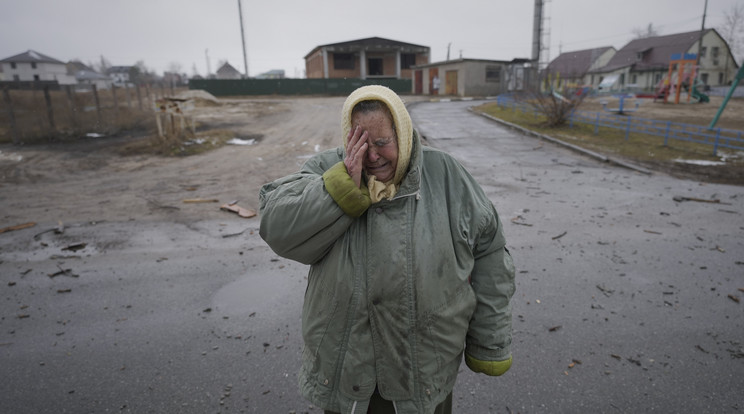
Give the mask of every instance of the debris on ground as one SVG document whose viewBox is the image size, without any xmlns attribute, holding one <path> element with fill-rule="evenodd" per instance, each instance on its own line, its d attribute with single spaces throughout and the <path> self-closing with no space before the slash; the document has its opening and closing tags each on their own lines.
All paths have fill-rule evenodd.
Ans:
<svg viewBox="0 0 744 414">
<path fill-rule="evenodd" d="M 65 251 L 65 250 L 74 252 L 80 250 L 84 249 L 87 245 L 87 243 L 85 243 L 79 242 L 81 243 L 77 243 L 71 244 L 61 249 L 61 250 Z"/>
<path fill-rule="evenodd" d="M 0 228 L 0 234 L 11 231 L 14 231 L 32 227 L 36 225 L 36 223 L 34 222 L 27 222 L 29 223 L 25 223 L 7 227 L 3 228 Z"/>
<path fill-rule="evenodd" d="M 216 203 L 220 201 L 217 199 L 205 199 L 197 198 L 195 199 L 185 199 L 184 198 L 183 203 Z"/>
<path fill-rule="evenodd" d="M 730 203 L 723 203 L 718 199 L 704 199 L 692 197 L 680 196 L 674 196 L 673 199 L 676 202 L 682 202 L 689 201 L 702 202 L 709 203 L 722 204 L 726 204 L 730 205 Z"/>
<path fill-rule="evenodd" d="M 567 233 L 567 231 L 564 231 L 564 232 L 556 236 L 552 237 L 552 240 L 556 240 L 561 238 L 565 236 Z"/>
<path fill-rule="evenodd" d="M 257 215 L 256 211 L 239 206 L 235 203 L 229 203 L 225 204 L 220 207 L 221 210 L 227 211 L 235 213 L 239 216 L 245 218 L 249 218 L 253 217 Z"/>
<path fill-rule="evenodd" d="M 54 231 L 53 232 L 56 234 L 63 234 L 65 229 L 65 228 L 64 224 L 60 221 L 59 221 L 57 226 L 54 227 L 43 231 L 34 235 L 34 239 L 36 239 L 43 234 Z"/>
</svg>

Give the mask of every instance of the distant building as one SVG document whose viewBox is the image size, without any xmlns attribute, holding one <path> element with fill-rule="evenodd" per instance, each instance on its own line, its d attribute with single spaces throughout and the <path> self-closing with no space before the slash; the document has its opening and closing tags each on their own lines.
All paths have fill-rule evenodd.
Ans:
<svg viewBox="0 0 744 414">
<path fill-rule="evenodd" d="M 459 96 L 492 96 L 506 91 L 507 70 L 511 62 L 505 61 L 474 59 L 459 59 L 414 66 L 412 69 L 414 73 L 413 88 L 412 93 L 417 94 Z"/>
<path fill-rule="evenodd" d="M 32 50 L 0 60 L 0 66 L 2 66 L 4 81 L 29 82 L 55 82 L 61 85 L 67 85 L 76 83 L 74 76 L 68 75 L 66 65 L 62 62 L 56 59 Z"/>
<path fill-rule="evenodd" d="M 133 66 L 113 66 L 107 69 L 107 74 L 112 80 L 114 85 L 122 87 L 128 85 L 126 84 L 131 84 L 130 75 Z"/>
<path fill-rule="evenodd" d="M 654 90 L 668 73 L 671 56 L 675 54 L 700 54 L 698 78 L 703 84 L 710 86 L 729 85 L 736 74 L 738 67 L 728 45 L 715 29 L 707 29 L 703 33 L 701 50 L 699 50 L 700 31 L 689 32 L 669 35 L 651 37 L 633 40 L 623 47 L 603 66 L 589 71 L 585 81 L 596 88 L 603 81 L 608 84 L 607 79 L 617 79 L 609 86 L 609 90 Z"/>
<path fill-rule="evenodd" d="M 552 82 L 554 88 L 562 89 L 566 87 L 575 88 L 591 83 L 591 76 L 586 76 L 589 72 L 594 71 L 607 65 L 610 60 L 617 52 L 613 46 L 603 47 L 562 53 L 547 66 L 546 72 Z"/>
<path fill-rule="evenodd" d="M 413 75 L 412 67 L 429 63 L 430 55 L 430 47 L 376 37 L 317 46 L 305 56 L 307 78 L 353 78 L 368 79 L 379 78 L 412 79 Z"/>
<path fill-rule="evenodd" d="M 216 72 L 216 79 L 241 79 L 242 75 L 240 72 L 227 62 L 225 62 Z"/>
<path fill-rule="evenodd" d="M 77 82 L 78 86 L 86 86 L 96 85 L 96 89 L 109 89 L 113 83 L 113 81 L 110 77 L 97 72 L 88 66 L 79 61 L 71 61 L 66 64 L 68 75 L 74 76 Z"/>
<path fill-rule="evenodd" d="M 274 69 L 256 76 L 256 79 L 284 79 L 285 77 L 285 71 L 281 69 Z"/>
</svg>

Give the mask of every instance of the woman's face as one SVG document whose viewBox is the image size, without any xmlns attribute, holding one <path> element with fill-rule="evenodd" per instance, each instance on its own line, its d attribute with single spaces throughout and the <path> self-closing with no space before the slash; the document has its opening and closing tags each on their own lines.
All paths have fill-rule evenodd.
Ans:
<svg viewBox="0 0 744 414">
<path fill-rule="evenodd" d="M 358 126 L 369 135 L 367 137 L 368 146 L 363 165 L 366 174 L 375 176 L 377 180 L 385 183 L 393 180 L 397 166 L 398 154 L 398 146 L 391 116 L 385 111 L 374 111 L 365 113 L 358 112 L 352 116 L 352 128 Z"/>
</svg>

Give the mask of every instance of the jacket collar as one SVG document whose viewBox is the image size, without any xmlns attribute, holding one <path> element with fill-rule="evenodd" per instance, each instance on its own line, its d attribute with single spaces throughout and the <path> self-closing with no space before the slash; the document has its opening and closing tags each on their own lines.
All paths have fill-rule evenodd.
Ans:
<svg viewBox="0 0 744 414">
<path fill-rule="evenodd" d="M 394 198 L 405 196 L 413 195 L 419 191 L 421 185 L 422 167 L 422 158 L 423 150 L 418 132 L 414 128 L 413 133 L 412 145 L 408 171 L 402 181 L 398 191 Z"/>
</svg>

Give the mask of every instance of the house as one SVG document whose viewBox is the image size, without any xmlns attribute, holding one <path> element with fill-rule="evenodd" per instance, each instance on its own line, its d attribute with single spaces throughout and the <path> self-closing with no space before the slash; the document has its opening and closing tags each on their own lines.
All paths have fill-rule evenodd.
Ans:
<svg viewBox="0 0 744 414">
<path fill-rule="evenodd" d="M 562 53 L 555 59 L 549 63 L 546 69 L 546 74 L 552 82 L 552 87 L 557 89 L 572 88 L 577 88 L 587 84 L 592 84 L 591 75 L 587 74 L 607 65 L 610 60 L 618 51 L 613 47 L 608 46 L 606 47 L 596 48 Z"/>
<path fill-rule="evenodd" d="M 461 59 L 418 65 L 411 68 L 414 72 L 413 88 L 412 93 L 417 94 L 458 96 L 492 96 L 507 91 L 507 72 L 511 62 L 507 61 L 472 59 Z"/>
<path fill-rule="evenodd" d="M 113 83 L 113 80 L 107 76 L 97 72 L 88 66 L 77 60 L 73 60 L 66 64 L 68 75 L 74 76 L 77 82 L 78 86 L 88 86 L 95 85 L 97 89 L 109 89 Z"/>
<path fill-rule="evenodd" d="M 107 74 L 112 80 L 114 85 L 118 87 L 123 87 L 127 85 L 131 85 L 130 74 L 133 67 L 131 66 L 112 66 L 106 70 Z"/>
<path fill-rule="evenodd" d="M 74 76 L 68 75 L 66 65 L 62 62 L 56 59 L 32 50 L 28 51 L 0 60 L 0 66 L 2 66 L 4 81 L 27 82 L 50 82 L 62 85 L 76 84 Z"/>
<path fill-rule="evenodd" d="M 304 57 L 306 65 L 306 77 L 318 79 L 348 78 L 371 79 L 378 78 L 413 79 L 412 67 L 429 63 L 430 55 L 430 47 L 418 45 L 377 37 L 368 38 L 317 46 Z"/>
<path fill-rule="evenodd" d="M 690 32 L 652 37 L 633 40 L 616 52 L 606 65 L 589 71 L 589 84 L 597 88 L 601 82 L 611 90 L 654 90 L 668 73 L 671 56 L 677 54 L 698 54 L 701 31 Z M 718 86 L 730 84 L 736 73 L 738 67 L 727 44 L 715 29 L 708 29 L 703 32 L 699 63 L 698 78 L 704 84 L 710 86 Z"/>
<path fill-rule="evenodd" d="M 260 74 L 256 76 L 256 79 L 284 79 L 285 77 L 285 71 L 282 69 L 274 69 L 267 72 Z"/>
<path fill-rule="evenodd" d="M 226 61 L 216 72 L 216 79 L 242 79 L 242 74 L 235 68 Z"/>
</svg>

